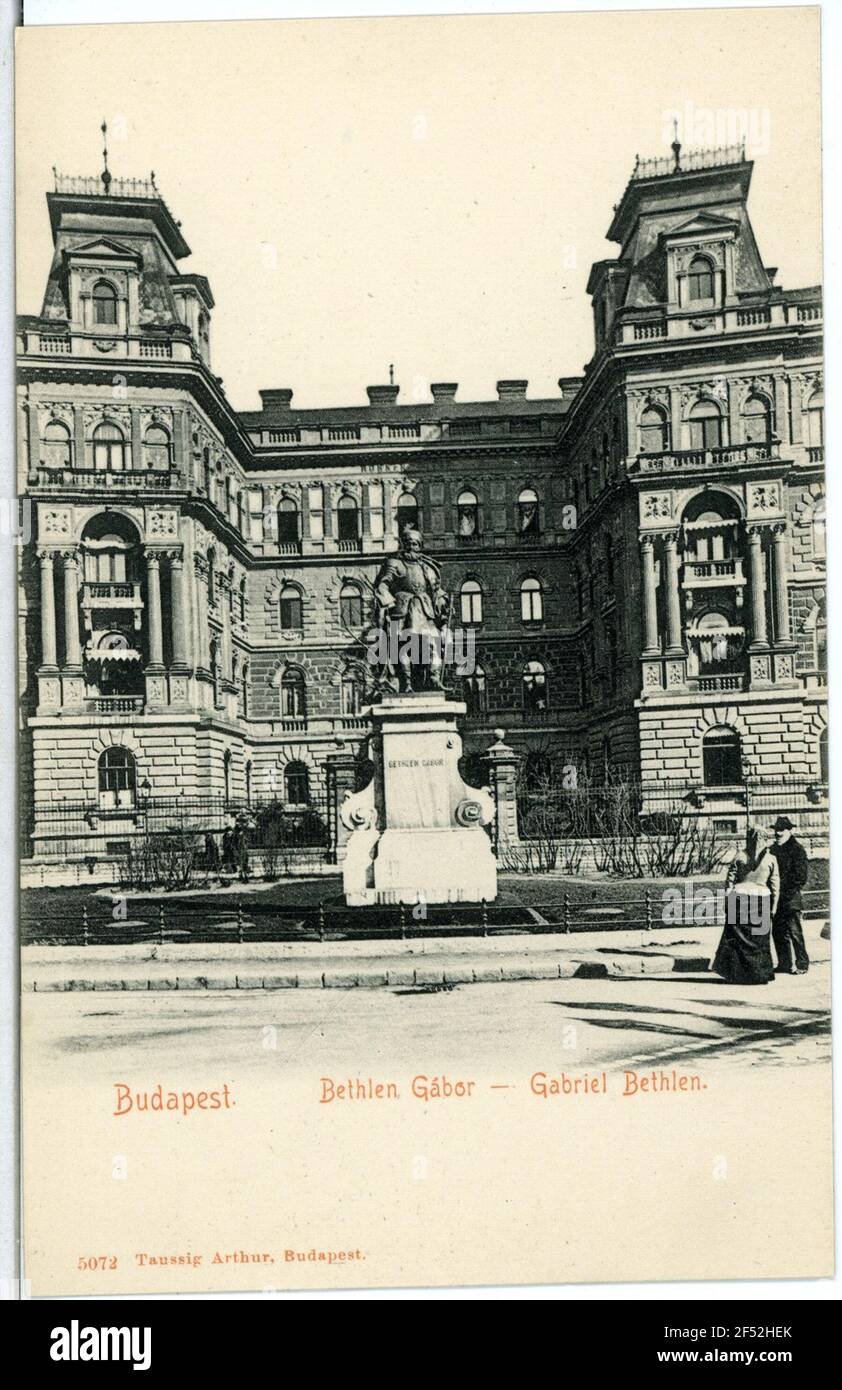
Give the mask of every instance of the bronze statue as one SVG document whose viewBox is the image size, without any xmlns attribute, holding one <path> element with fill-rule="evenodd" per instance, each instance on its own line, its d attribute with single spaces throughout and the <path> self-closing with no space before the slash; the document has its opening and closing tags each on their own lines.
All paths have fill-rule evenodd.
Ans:
<svg viewBox="0 0 842 1390">
<path fill-rule="evenodd" d="M 384 560 L 374 583 L 374 626 L 369 636 L 369 660 L 378 667 L 375 689 L 405 692 L 428 689 L 443 690 L 445 632 L 449 618 L 450 599 L 442 587 L 439 566 L 423 553 L 421 533 L 407 525 L 401 535 L 399 554 Z"/>
</svg>

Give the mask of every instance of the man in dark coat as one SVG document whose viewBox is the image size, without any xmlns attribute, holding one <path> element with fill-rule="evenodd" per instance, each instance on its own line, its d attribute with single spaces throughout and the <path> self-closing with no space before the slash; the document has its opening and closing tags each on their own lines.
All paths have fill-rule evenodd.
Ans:
<svg viewBox="0 0 842 1390">
<path fill-rule="evenodd" d="M 792 836 L 793 824 L 786 816 L 780 816 L 772 827 L 775 841 L 770 853 L 777 859 L 780 877 L 780 895 L 773 921 L 772 933 L 778 960 L 777 970 L 784 973 L 805 974 L 809 967 L 809 959 L 805 945 L 801 920 L 802 892 L 809 877 L 809 861 L 805 848 Z"/>
</svg>

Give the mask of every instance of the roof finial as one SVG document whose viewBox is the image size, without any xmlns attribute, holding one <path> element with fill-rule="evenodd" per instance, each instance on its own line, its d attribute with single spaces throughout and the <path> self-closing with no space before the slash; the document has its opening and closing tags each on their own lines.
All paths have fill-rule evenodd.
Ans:
<svg viewBox="0 0 842 1390">
<path fill-rule="evenodd" d="M 394 385 L 394 365 L 393 363 L 389 365 L 389 377 L 390 385 Z"/>
<path fill-rule="evenodd" d="M 676 116 L 673 121 L 674 131 L 674 139 L 671 146 L 674 157 L 674 172 L 681 172 L 680 158 L 681 148 L 681 144 L 678 138 L 678 119 Z"/>
<path fill-rule="evenodd" d="M 100 177 L 104 187 L 104 191 L 106 195 L 109 193 L 110 185 L 112 178 L 108 168 L 107 133 L 107 121 L 104 119 L 101 126 L 101 130 L 103 137 L 103 154 L 104 168 Z"/>
</svg>

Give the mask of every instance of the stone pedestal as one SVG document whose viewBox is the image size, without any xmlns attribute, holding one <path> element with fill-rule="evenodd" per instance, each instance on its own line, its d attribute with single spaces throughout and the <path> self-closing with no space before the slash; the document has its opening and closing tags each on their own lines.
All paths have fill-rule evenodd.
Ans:
<svg viewBox="0 0 842 1390">
<path fill-rule="evenodd" d="M 390 696 L 368 711 L 374 725 L 370 743 L 376 775 L 364 791 L 347 795 L 339 811 L 343 824 L 350 830 L 343 870 L 347 904 L 478 902 L 497 898 L 496 863 L 485 825 L 492 823 L 495 807 L 489 791 L 465 785 L 458 770 L 462 742 L 455 723 L 466 707 L 433 691 Z"/>
</svg>

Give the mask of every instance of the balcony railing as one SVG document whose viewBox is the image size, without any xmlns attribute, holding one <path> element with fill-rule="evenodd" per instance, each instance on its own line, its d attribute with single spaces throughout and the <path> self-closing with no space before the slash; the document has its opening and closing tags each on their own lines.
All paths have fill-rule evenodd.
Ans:
<svg viewBox="0 0 842 1390">
<path fill-rule="evenodd" d="M 338 539 L 337 546 L 339 553 L 353 553 L 358 552 L 361 548 L 361 541 L 360 536 L 346 539 Z"/>
<path fill-rule="evenodd" d="M 105 583 L 88 581 L 84 583 L 82 602 L 83 607 L 100 605 L 142 607 L 140 584 L 135 582 L 115 583 Z"/>
<path fill-rule="evenodd" d="M 115 470 L 66 468 L 54 469 L 41 466 L 38 470 L 38 486 L 72 488 L 79 487 L 112 490 L 167 490 L 175 485 L 176 473 L 168 471 L 151 469 L 139 470 Z"/>
<path fill-rule="evenodd" d="M 776 440 L 766 443 L 747 443 L 707 449 L 673 450 L 657 453 L 640 453 L 637 457 L 637 464 L 641 472 L 659 472 L 771 461 L 780 459 L 780 443 Z"/>
<path fill-rule="evenodd" d="M 92 712 L 105 715 L 112 714 L 138 713 L 143 711 L 145 698 L 141 695 L 115 695 L 113 696 L 97 696 L 86 701 L 86 707 Z"/>
<path fill-rule="evenodd" d="M 808 446 L 807 452 L 809 461 L 813 463 L 824 462 L 824 445 L 818 446 Z"/>
<path fill-rule="evenodd" d="M 705 561 L 688 560 L 685 565 L 684 575 L 686 583 L 698 582 L 710 584 L 721 583 L 744 583 L 741 558 Z"/>
<path fill-rule="evenodd" d="M 745 677 L 740 673 L 699 676 L 697 680 L 698 691 L 705 692 L 740 691 L 743 687 Z"/>
</svg>

